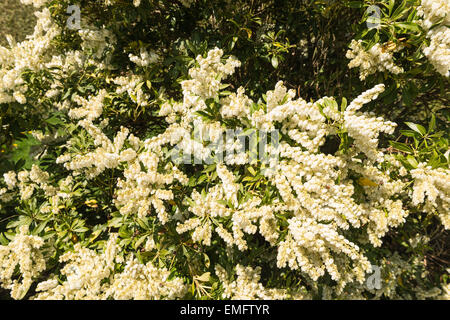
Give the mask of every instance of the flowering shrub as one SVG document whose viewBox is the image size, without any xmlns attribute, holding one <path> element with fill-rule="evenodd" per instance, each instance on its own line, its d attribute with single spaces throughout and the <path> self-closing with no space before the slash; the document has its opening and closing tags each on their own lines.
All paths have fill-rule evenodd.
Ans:
<svg viewBox="0 0 450 320">
<path fill-rule="evenodd" d="M 450 196 L 447 93 L 450 61 L 448 35 L 449 6 L 446 1 L 380 1 L 375 27 L 367 27 L 369 1 L 281 2 L 281 11 L 270 1 L 130 1 L 21 1 L 36 8 L 37 23 L 33 34 L 19 44 L 9 37 L 9 47 L 0 47 L 0 101 L 2 140 L 0 191 L 0 287 L 14 299 L 420 299 L 448 299 L 448 229 L 450 225 Z M 67 6 L 80 11 L 79 28 L 68 24 Z M 328 28 L 325 21 L 337 22 Z"/>
</svg>

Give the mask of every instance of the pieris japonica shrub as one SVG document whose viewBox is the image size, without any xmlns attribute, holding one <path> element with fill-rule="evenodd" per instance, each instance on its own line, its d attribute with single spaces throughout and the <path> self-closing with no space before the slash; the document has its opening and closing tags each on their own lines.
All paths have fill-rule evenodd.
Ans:
<svg viewBox="0 0 450 320">
<path fill-rule="evenodd" d="M 20 0 L 25 5 L 34 5 L 37 22 L 33 33 L 20 43 L 8 36 L 8 47 L 0 47 L 1 176 L 0 188 L 0 295 L 19 299 L 448 299 L 448 240 L 450 193 L 448 131 L 448 81 L 450 62 L 449 23 L 450 9 L 447 1 L 251 1 L 106 1 Z"/>
</svg>

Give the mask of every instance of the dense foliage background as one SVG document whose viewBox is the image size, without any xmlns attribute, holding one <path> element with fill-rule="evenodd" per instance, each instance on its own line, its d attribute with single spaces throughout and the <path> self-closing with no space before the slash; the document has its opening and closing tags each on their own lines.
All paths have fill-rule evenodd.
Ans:
<svg viewBox="0 0 450 320">
<path fill-rule="evenodd" d="M 27 39 L 6 28 L 0 32 L 14 35 L 0 47 L 0 236 L 0 297 L 17 299 L 172 298 L 218 299 L 222 298 L 389 299 L 448 299 L 449 237 L 449 127 L 450 5 L 444 0 L 325 1 L 127 0 L 22 0 L 24 10 L 35 7 L 38 23 Z M 283 133 L 282 141 L 303 155 L 299 159 L 284 157 L 284 164 L 304 179 L 290 181 L 290 172 L 280 171 L 289 181 L 297 205 L 290 205 L 278 179 L 264 174 L 262 163 L 206 164 L 194 162 L 177 166 L 169 160 L 172 129 L 183 128 L 193 135 L 196 124 L 248 130 L 258 128 L 258 117 L 286 104 L 285 118 L 273 112 L 272 125 Z M 308 207 L 295 185 L 317 181 L 318 188 L 347 201 L 359 212 L 336 206 L 326 219 L 319 216 L 329 209 L 312 188 L 305 192 L 317 205 Z M 70 5 L 80 9 L 80 29 L 68 27 Z M 365 280 L 376 270 L 369 265 L 379 267 L 381 284 L 373 288 Z M 308 161 L 321 163 L 327 172 L 311 164 L 311 172 L 301 166 Z M 373 29 L 367 25 L 374 22 L 374 6 L 380 10 Z M 289 129 L 308 133 L 298 139 Z M 330 233 L 330 241 L 320 238 L 323 230 Z M 311 147 L 300 139 L 310 139 L 318 144 Z M 301 117 L 306 114 L 295 127 L 290 121 Z M 382 158 L 370 156 L 381 151 Z M 215 80 L 222 84 L 213 89 Z"/>
</svg>

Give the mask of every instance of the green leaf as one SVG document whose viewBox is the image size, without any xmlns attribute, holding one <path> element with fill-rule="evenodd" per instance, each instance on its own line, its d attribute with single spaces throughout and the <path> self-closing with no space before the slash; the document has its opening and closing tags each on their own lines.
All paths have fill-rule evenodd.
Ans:
<svg viewBox="0 0 450 320">
<path fill-rule="evenodd" d="M 237 44 L 238 38 L 239 37 L 234 36 L 236 37 L 233 37 L 231 42 L 230 43 L 230 50 L 232 50 L 235 46 L 236 42 Z"/>
<path fill-rule="evenodd" d="M 276 69 L 278 66 L 279 62 L 277 57 L 275 56 L 273 56 L 271 60 L 271 62 L 272 66 Z"/>
<path fill-rule="evenodd" d="M 256 175 L 256 171 L 252 168 L 254 167 L 248 167 L 248 171 L 254 176 Z"/>
<path fill-rule="evenodd" d="M 405 136 L 410 137 L 416 137 L 417 135 L 418 134 L 414 131 L 410 130 L 400 130 L 400 133 Z"/>
<path fill-rule="evenodd" d="M 433 132 L 436 127 L 436 121 L 435 114 L 432 114 L 432 116 L 428 126 L 428 133 L 429 133 Z"/>
<path fill-rule="evenodd" d="M 72 88 L 69 88 L 67 92 L 66 90 L 66 92 L 61 99 L 62 99 L 62 101 L 66 100 L 72 93 Z"/>
<path fill-rule="evenodd" d="M 362 8 L 364 3 L 363 1 L 350 1 L 347 5 L 348 7 L 353 8 Z"/>
<path fill-rule="evenodd" d="M 415 23 L 411 22 L 398 22 L 394 24 L 395 26 L 400 28 L 409 30 L 413 32 L 419 32 L 420 30 L 419 26 Z"/>
<path fill-rule="evenodd" d="M 118 232 L 120 237 L 126 239 L 131 237 L 131 233 L 127 230 L 127 226 L 126 225 L 122 225 L 119 229 L 119 231 Z"/>
<path fill-rule="evenodd" d="M 389 5 L 388 3 L 387 7 L 389 11 L 389 15 L 391 15 L 393 8 L 395 4 L 395 0 L 389 0 Z"/>
<path fill-rule="evenodd" d="M 212 119 L 213 117 L 213 116 L 205 111 L 203 111 L 199 110 L 201 111 L 197 111 L 194 113 L 200 116 L 204 117 L 208 119 Z"/>
<path fill-rule="evenodd" d="M 149 228 L 149 226 L 146 220 L 145 222 L 143 219 L 137 218 L 136 220 L 141 228 L 145 230 L 148 230 Z"/>
<path fill-rule="evenodd" d="M 209 281 L 210 277 L 210 272 L 207 272 L 201 275 L 202 276 L 198 276 L 197 275 L 196 280 L 203 282 L 205 282 Z"/>
<path fill-rule="evenodd" d="M 221 199 L 222 200 L 217 200 L 216 202 L 222 205 L 227 206 L 228 204 L 229 203 L 225 200 Z"/>
<path fill-rule="evenodd" d="M 89 241 L 91 244 L 103 231 L 103 229 L 97 229 L 99 230 L 95 230 L 91 235 Z"/>
<path fill-rule="evenodd" d="M 417 168 L 418 167 L 418 163 L 416 159 L 413 156 L 409 155 L 407 157 L 408 162 L 410 163 L 413 168 Z"/>
<path fill-rule="evenodd" d="M 414 151 L 407 145 L 403 143 L 393 141 L 389 141 L 390 145 L 394 148 L 400 151 L 408 153 L 413 153 Z"/>
<path fill-rule="evenodd" d="M 142 236 L 135 242 L 134 247 L 136 249 L 147 239 L 148 235 L 144 235 Z"/>
<path fill-rule="evenodd" d="M 107 226 L 108 224 L 108 228 L 109 227 L 117 228 L 122 226 L 122 222 L 123 218 L 121 217 L 115 217 L 108 221 Z"/>
<path fill-rule="evenodd" d="M 421 125 L 410 122 L 405 122 L 405 124 L 413 130 L 418 133 L 422 136 L 426 134 L 426 129 L 422 126 Z"/>
<path fill-rule="evenodd" d="M 205 266 L 207 268 L 211 267 L 210 266 L 210 260 L 207 254 L 205 253 L 204 252 Z"/>
<path fill-rule="evenodd" d="M 48 123 L 52 125 L 63 124 L 65 123 L 62 120 L 55 116 L 53 116 L 45 120 Z"/>
<path fill-rule="evenodd" d="M 206 173 L 214 171 L 216 168 L 216 164 L 212 164 L 210 165 L 202 172 Z"/>
<path fill-rule="evenodd" d="M 40 223 L 40 224 L 37 226 L 38 227 L 31 232 L 35 235 L 39 235 L 44 229 L 46 225 L 49 221 L 44 221 Z"/>
<path fill-rule="evenodd" d="M 7 238 L 5 237 L 3 233 L 0 233 L 0 244 L 5 246 L 8 245 L 9 242 Z"/>
<path fill-rule="evenodd" d="M 342 99 L 341 106 L 341 112 L 344 112 L 347 106 L 347 100 L 344 96 Z"/>
<path fill-rule="evenodd" d="M 188 186 L 190 187 L 194 187 L 196 184 L 196 180 L 195 176 L 191 176 L 189 179 L 189 181 Z"/>
<path fill-rule="evenodd" d="M 396 10 L 394 12 L 391 17 L 391 19 L 395 20 L 403 15 L 405 9 L 406 3 L 407 2 L 403 0 L 400 6 L 398 6 Z"/>
<path fill-rule="evenodd" d="M 203 182 L 207 179 L 207 176 L 206 175 L 202 175 L 198 178 L 197 183 L 197 184 L 201 184 Z"/>
</svg>

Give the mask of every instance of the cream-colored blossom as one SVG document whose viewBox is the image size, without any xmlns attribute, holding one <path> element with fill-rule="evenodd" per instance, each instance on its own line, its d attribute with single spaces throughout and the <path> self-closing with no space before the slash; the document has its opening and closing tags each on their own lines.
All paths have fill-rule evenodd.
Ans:
<svg viewBox="0 0 450 320">
<path fill-rule="evenodd" d="M 285 289 L 270 288 L 272 289 L 265 288 L 260 282 L 260 278 L 261 268 L 259 267 L 253 268 L 249 266 L 245 267 L 239 264 L 236 267 L 236 278 L 234 281 L 230 281 L 226 272 L 220 265 L 216 265 L 216 273 L 224 288 L 223 298 L 230 298 L 233 300 L 278 300 L 290 298 L 303 299 L 308 299 L 308 295 L 301 293 L 301 288 L 294 293 L 290 293 Z"/>
<path fill-rule="evenodd" d="M 25 296 L 33 282 L 45 269 L 46 265 L 44 257 L 40 249 L 44 245 L 44 240 L 39 237 L 28 234 L 28 226 L 24 225 L 20 227 L 19 232 L 11 242 L 6 246 L 0 246 L 0 284 L 3 288 L 11 290 L 11 297 L 15 299 L 21 299 Z M 17 267 L 20 274 L 20 279 L 13 279 Z"/>
<path fill-rule="evenodd" d="M 360 41 L 353 40 L 350 44 L 350 49 L 346 52 L 346 57 L 351 60 L 348 66 L 352 68 L 358 67 L 360 72 L 360 79 L 365 80 L 367 76 L 371 75 L 378 71 L 383 72 L 388 71 L 394 74 L 403 73 L 403 68 L 394 64 L 393 53 L 401 49 L 401 47 L 397 47 L 392 51 L 385 49 L 386 45 L 377 43 L 374 45 L 367 51 L 363 48 L 361 39 Z"/>
<path fill-rule="evenodd" d="M 115 264 L 123 260 L 121 255 L 120 248 L 117 244 L 118 234 L 112 234 L 109 239 L 102 253 L 82 247 L 79 243 L 75 245 L 74 251 L 63 254 L 60 258 L 60 263 L 65 263 L 60 273 L 66 276 L 66 280 L 59 284 L 56 279 L 49 279 L 38 284 L 37 290 L 39 293 L 32 298 L 40 300 L 52 300 L 59 299 L 74 300 L 123 299 L 172 299 L 182 297 L 187 290 L 181 278 L 168 279 L 170 272 L 165 269 L 156 268 L 150 261 L 145 265 L 138 262 L 134 257 L 130 256 L 125 265 L 125 269 L 120 273 L 115 272 Z"/>
<path fill-rule="evenodd" d="M 417 168 L 411 171 L 411 174 L 414 180 L 412 199 L 412 204 L 417 205 L 424 204 L 423 209 L 430 214 L 437 213 L 442 223 L 446 229 L 450 229 L 450 179 L 449 170 L 441 168 L 433 169 L 424 163 L 420 163 Z"/>
</svg>

